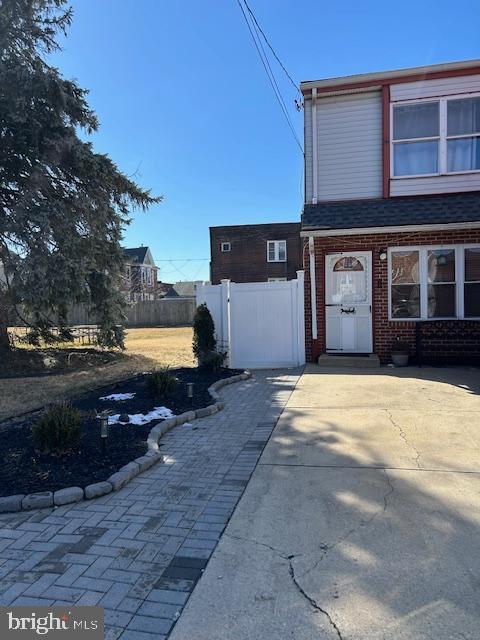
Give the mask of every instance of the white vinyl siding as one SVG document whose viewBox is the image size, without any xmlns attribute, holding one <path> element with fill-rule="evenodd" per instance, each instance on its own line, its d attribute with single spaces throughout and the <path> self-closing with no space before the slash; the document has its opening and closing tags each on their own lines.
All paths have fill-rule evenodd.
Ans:
<svg viewBox="0 0 480 640">
<path fill-rule="evenodd" d="M 416 178 L 394 179 L 390 181 L 390 192 L 391 196 L 400 196 L 457 192 L 475 191 L 480 189 L 480 173 L 471 173 L 469 174 L 462 174 L 435 176 Z"/>
<path fill-rule="evenodd" d="M 323 98 L 317 98 L 318 200 L 323 201 L 378 197 L 382 196 L 382 108 L 380 91 Z"/>
<path fill-rule="evenodd" d="M 475 92 L 480 92 L 480 75 L 471 75 L 448 78 L 438 79 L 396 84 L 391 84 L 390 93 L 392 102 L 446 96 Z"/>
</svg>

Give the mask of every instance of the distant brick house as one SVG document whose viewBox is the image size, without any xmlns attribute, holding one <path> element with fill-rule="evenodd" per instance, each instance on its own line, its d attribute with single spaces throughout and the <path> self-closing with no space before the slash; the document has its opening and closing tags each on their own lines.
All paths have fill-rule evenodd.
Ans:
<svg viewBox="0 0 480 640">
<path fill-rule="evenodd" d="M 211 262 L 210 266 L 211 280 L 212 284 L 217 284 L 223 279 L 228 279 L 237 283 L 275 281 L 296 279 L 296 271 L 302 269 L 302 257 L 300 233 L 300 223 L 273 223 L 269 224 L 242 225 L 210 227 Z"/>
<path fill-rule="evenodd" d="M 305 274 L 306 355 L 312 362 L 323 354 L 377 354 L 382 362 L 389 362 L 392 347 L 398 339 L 408 344 L 412 355 L 421 353 L 420 345 L 430 353 L 429 358 L 466 362 L 480 356 L 480 60 L 305 82 L 301 83 L 305 120 L 305 199 L 301 233 L 307 255 Z M 421 337 L 428 334 L 428 345 Z"/>
<path fill-rule="evenodd" d="M 149 248 L 141 247 L 124 249 L 125 263 L 125 271 L 122 289 L 128 302 L 153 301 L 157 298 L 157 268 Z"/>
</svg>

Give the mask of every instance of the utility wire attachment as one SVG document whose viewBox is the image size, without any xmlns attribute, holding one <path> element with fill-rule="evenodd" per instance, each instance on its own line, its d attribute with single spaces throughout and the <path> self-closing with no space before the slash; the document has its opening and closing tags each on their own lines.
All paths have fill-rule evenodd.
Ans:
<svg viewBox="0 0 480 640">
<path fill-rule="evenodd" d="M 301 142 L 298 137 L 291 119 L 286 105 L 271 67 L 260 37 L 258 24 L 254 18 L 249 20 L 241 0 L 236 1 L 242 13 L 260 59 L 277 101 L 280 107 L 296 143 L 303 156 L 304 152 Z M 294 84 L 295 88 L 298 90 L 298 86 Z M 247 8 L 249 7 L 244 0 Z M 268 47 L 270 46 L 267 40 Z M 254 14 L 250 12 L 252 16 Z"/>
</svg>

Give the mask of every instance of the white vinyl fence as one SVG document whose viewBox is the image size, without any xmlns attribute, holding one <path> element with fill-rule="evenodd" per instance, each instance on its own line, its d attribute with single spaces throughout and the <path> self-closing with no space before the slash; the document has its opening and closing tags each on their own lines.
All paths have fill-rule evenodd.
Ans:
<svg viewBox="0 0 480 640">
<path fill-rule="evenodd" d="M 197 285 L 196 293 L 197 305 L 206 303 L 214 320 L 218 347 L 228 353 L 228 363 L 231 368 L 275 368 L 299 366 L 305 363 L 304 290 L 304 271 L 298 271 L 296 280 L 276 282 L 246 283 L 237 284 L 224 279 L 220 285 Z"/>
</svg>

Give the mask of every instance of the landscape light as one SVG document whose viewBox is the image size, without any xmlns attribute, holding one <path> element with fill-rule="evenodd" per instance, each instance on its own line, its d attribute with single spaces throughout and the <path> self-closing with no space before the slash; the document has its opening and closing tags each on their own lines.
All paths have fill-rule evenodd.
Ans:
<svg viewBox="0 0 480 640">
<path fill-rule="evenodd" d="M 108 414 L 102 413 L 97 415 L 97 419 L 99 423 L 100 427 L 100 435 L 102 443 L 102 451 L 105 455 L 106 447 L 106 440 L 108 436 L 109 429 Z"/>
</svg>

